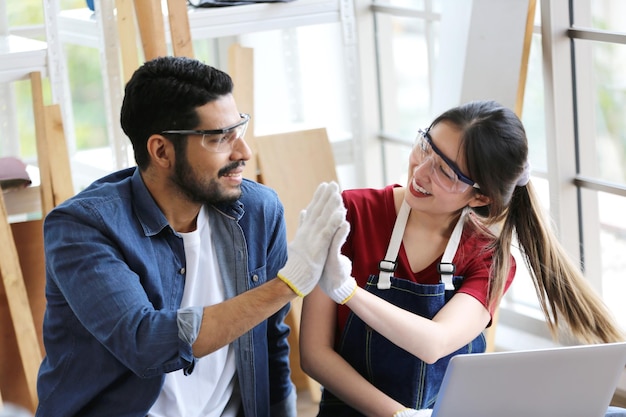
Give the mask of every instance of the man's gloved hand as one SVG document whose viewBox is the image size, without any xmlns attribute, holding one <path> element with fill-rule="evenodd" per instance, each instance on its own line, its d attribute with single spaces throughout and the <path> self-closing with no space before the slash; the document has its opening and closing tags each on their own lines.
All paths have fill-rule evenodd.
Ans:
<svg viewBox="0 0 626 417">
<path fill-rule="evenodd" d="M 395 413 L 394 413 L 393 417 L 429 417 L 432 415 L 433 409 L 423 409 L 419 410 L 406 408 Z"/>
<path fill-rule="evenodd" d="M 328 256 L 319 284 L 323 291 L 336 303 L 343 304 L 349 300 L 354 295 L 357 286 L 356 281 L 351 275 L 352 264 L 350 260 L 345 256 L 341 254 L 341 249 L 349 232 L 349 223 L 345 222 L 339 228 L 336 232 L 330 247 Z"/>
<path fill-rule="evenodd" d="M 328 255 L 329 247 L 338 228 L 343 223 L 347 223 L 345 219 L 346 211 L 339 190 L 338 185 L 334 182 L 320 184 L 306 210 L 300 218 L 300 223 L 293 240 L 288 246 L 288 259 L 286 264 L 278 273 L 278 277 L 282 280 L 297 294 L 302 297 L 311 292 L 318 282 Z"/>
</svg>

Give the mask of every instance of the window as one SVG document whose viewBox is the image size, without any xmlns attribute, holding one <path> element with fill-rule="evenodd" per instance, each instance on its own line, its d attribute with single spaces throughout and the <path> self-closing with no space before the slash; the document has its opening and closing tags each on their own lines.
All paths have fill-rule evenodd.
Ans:
<svg viewBox="0 0 626 417">
<path fill-rule="evenodd" d="M 622 115 L 626 100 L 626 76 L 623 70 L 626 59 L 626 36 L 622 33 L 626 28 L 622 19 L 616 17 L 626 11 L 624 3 L 616 0 L 590 1 L 575 1 L 569 33 L 573 47 L 572 66 L 575 85 L 574 93 L 578 166 L 576 185 L 580 188 L 581 212 L 581 223 L 583 227 L 582 249 L 589 278 L 601 277 L 592 281 L 601 292 L 605 300 L 623 326 L 626 326 L 626 309 L 619 295 L 626 293 L 626 278 L 624 274 L 626 246 L 626 223 L 623 214 L 626 208 L 626 123 Z"/>
<path fill-rule="evenodd" d="M 546 211 L 550 213 L 562 242 L 575 260 L 580 260 L 587 277 L 622 324 L 626 327 L 626 308 L 622 300 L 626 287 L 624 272 L 626 265 L 626 224 L 622 213 L 626 212 L 626 125 L 622 112 L 626 102 L 626 36 L 616 32 L 625 30 L 623 16 L 626 6 L 619 0 L 565 2 L 537 2 L 535 25 L 530 52 L 522 118 L 528 134 L 534 184 L 540 193 Z M 380 134 L 385 182 L 405 183 L 406 177 L 406 156 L 415 130 L 432 119 L 432 81 L 434 64 L 438 57 L 438 32 L 440 1 L 384 4 L 375 2 L 371 6 L 376 22 L 377 65 L 379 78 Z M 547 336 L 531 280 L 521 271 L 504 301 L 502 322 L 541 336 Z M 573 6 L 571 23 L 569 4 Z"/>
<path fill-rule="evenodd" d="M 355 41 L 345 28 L 331 20 L 276 30 L 264 30 L 218 41 L 196 40 L 194 47 L 199 58 L 218 67 L 226 67 L 225 52 L 229 42 L 236 40 L 255 49 L 255 88 L 258 133 L 326 125 L 335 150 L 344 187 L 405 183 L 408 153 L 418 128 L 428 125 L 435 115 L 433 91 L 442 35 L 444 0 L 403 0 L 383 1 L 355 0 L 358 9 L 372 12 L 358 14 L 358 58 L 353 48 L 340 48 Z M 529 139 L 534 182 L 568 252 L 584 266 L 586 276 L 626 327 L 626 308 L 619 295 L 626 293 L 626 220 L 626 121 L 621 113 L 626 103 L 626 27 L 623 18 L 626 6 L 622 0 L 578 0 L 574 2 L 537 2 L 522 114 Z M 112 158 L 95 157 L 104 149 L 113 154 L 114 144 L 107 129 L 98 50 L 83 45 L 67 44 L 63 50 L 67 61 L 73 104 L 73 130 L 74 174 L 80 177 L 77 186 L 82 187 L 98 176 L 113 169 Z M 10 1 L 6 3 L 10 29 L 43 38 L 41 0 Z M 520 275 L 502 306 L 518 318 L 538 318 L 525 330 L 540 328 L 536 297 L 529 280 Z M 15 100 L 19 109 L 19 156 L 34 159 L 35 150 L 27 87 L 18 85 L 15 90 Z M 14 154 L 14 142 L 0 136 L 0 155 Z M 85 8 L 84 0 L 61 0 L 62 9 Z"/>
<path fill-rule="evenodd" d="M 359 111 L 355 72 L 356 56 L 352 22 L 352 9 L 339 10 L 340 2 L 326 2 L 314 0 L 304 0 L 277 6 L 277 14 L 269 14 L 263 8 L 258 15 L 246 8 L 247 22 L 238 25 L 241 15 L 229 13 L 235 8 L 198 9 L 196 16 L 201 13 L 226 16 L 230 21 L 217 21 L 222 31 L 214 30 L 210 27 L 192 27 L 196 57 L 209 64 L 228 71 L 227 49 L 234 42 L 254 48 L 255 70 L 255 126 L 258 134 L 262 134 L 307 128 L 326 127 L 331 141 L 338 147 L 338 161 L 344 165 L 343 174 L 348 184 L 357 185 L 352 165 L 356 159 L 351 142 L 353 132 L 358 130 Z M 80 189 L 107 172 L 133 164 L 132 156 L 125 157 L 129 142 L 118 127 L 119 105 L 114 97 L 118 84 L 111 74 L 116 65 L 106 60 L 95 15 L 87 9 L 84 0 L 54 0 L 46 4 L 61 11 L 61 18 L 56 21 L 60 29 L 61 59 L 67 72 L 70 99 L 69 123 L 66 130 L 76 188 Z M 12 26 L 38 25 L 38 37 L 45 38 L 41 0 L 11 2 L 11 16 L 30 17 L 26 20 L 13 19 Z M 34 152 L 34 142 L 29 146 L 30 134 L 26 133 L 18 140 Z M 28 13 L 29 8 L 37 8 L 38 13 Z M 96 1 L 96 10 L 102 4 Z"/>
</svg>

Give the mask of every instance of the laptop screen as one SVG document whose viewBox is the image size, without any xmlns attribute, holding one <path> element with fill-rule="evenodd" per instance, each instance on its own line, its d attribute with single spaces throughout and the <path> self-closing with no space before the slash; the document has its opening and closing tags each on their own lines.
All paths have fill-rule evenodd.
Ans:
<svg viewBox="0 0 626 417">
<path fill-rule="evenodd" d="M 626 363 L 626 343 L 612 343 L 610 344 L 585 345 L 536 350 L 456 355 L 449 363 L 432 415 L 437 417 L 604 417 Z"/>
</svg>

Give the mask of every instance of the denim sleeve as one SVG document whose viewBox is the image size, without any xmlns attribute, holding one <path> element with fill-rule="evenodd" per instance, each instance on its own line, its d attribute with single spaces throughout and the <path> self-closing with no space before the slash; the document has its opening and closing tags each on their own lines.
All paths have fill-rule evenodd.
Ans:
<svg viewBox="0 0 626 417">
<path fill-rule="evenodd" d="M 198 335 L 202 321 L 203 313 L 203 307 L 186 307 L 188 308 L 179 309 L 177 313 L 178 334 L 180 339 L 189 345 L 193 345 Z"/>
<path fill-rule="evenodd" d="M 59 354 L 97 361 L 105 354 L 110 354 L 140 377 L 150 377 L 190 366 L 194 360 L 190 344 L 180 338 L 177 310 L 183 290 L 184 251 L 177 237 L 168 230 L 153 234 L 145 233 L 135 216 L 132 209 L 124 206 L 119 197 L 112 195 L 95 201 L 77 201 L 60 206 L 48 215 L 44 224 L 44 239 L 47 277 L 46 294 L 48 304 L 44 332 L 55 336 L 49 347 Z M 70 342 L 77 339 L 84 341 L 77 345 Z"/>
<path fill-rule="evenodd" d="M 297 396 L 295 387 L 288 396 L 287 398 L 280 402 L 275 404 L 272 404 L 270 408 L 270 415 L 273 417 L 296 417 L 297 403 Z"/>
</svg>

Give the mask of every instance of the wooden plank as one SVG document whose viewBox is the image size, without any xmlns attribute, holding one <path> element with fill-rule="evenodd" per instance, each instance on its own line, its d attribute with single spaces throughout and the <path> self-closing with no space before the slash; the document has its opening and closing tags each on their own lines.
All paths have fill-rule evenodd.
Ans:
<svg viewBox="0 0 626 417">
<path fill-rule="evenodd" d="M 139 66 L 139 49 L 137 45 L 138 34 L 135 23 L 135 17 L 133 4 L 133 0 L 115 0 L 116 10 L 116 19 L 121 52 L 122 66 L 122 70 L 124 78 L 124 84 L 127 83 L 134 72 Z"/>
<path fill-rule="evenodd" d="M 320 182 L 337 181 L 334 157 L 325 128 L 319 128 L 257 137 L 256 139 L 259 167 L 262 182 L 276 190 L 285 208 L 288 239 L 292 239 L 298 226 L 299 214 L 308 204 Z"/>
<path fill-rule="evenodd" d="M 42 359 L 42 355 L 24 282 L 15 245 L 11 228 L 9 224 L 2 194 L 0 192 L 0 240 L 4 249 L 0 262 L 0 271 L 15 335 L 18 348 L 24 372 L 32 410 L 36 409 L 38 401 L 36 385 L 38 370 Z"/>
<path fill-rule="evenodd" d="M 259 180 L 274 189 L 278 194 L 284 206 L 288 240 L 293 238 L 298 225 L 300 211 L 307 206 L 320 182 L 338 181 L 336 172 L 333 152 L 325 128 L 315 129 L 256 137 L 260 175 Z M 319 402 L 321 395 L 320 385 L 304 373 L 300 367 L 299 336 L 299 329 L 301 313 L 301 300 L 293 302 L 287 321 L 292 330 L 288 340 L 291 346 L 290 361 L 294 383 L 297 388 L 307 388 L 313 401 Z M 306 157 L 294 157 L 298 155 Z"/>
<path fill-rule="evenodd" d="M 302 298 L 298 297 L 291 302 L 291 308 L 285 319 L 285 323 L 291 328 L 291 332 L 289 336 L 290 351 L 289 353 L 291 372 L 291 379 L 297 389 L 310 389 L 311 383 L 315 383 L 300 367 L 299 331 L 301 318 L 302 304 Z"/>
<path fill-rule="evenodd" d="M 160 0 L 135 0 L 135 11 L 143 48 L 144 56 L 146 61 L 162 56 L 168 56 L 165 33 L 163 13 Z"/>
<path fill-rule="evenodd" d="M 37 335 L 41 352 L 44 352 L 42 325 L 46 307 L 45 290 L 45 272 L 43 242 L 43 219 L 21 222 L 10 224 L 22 274 Z M 12 319 L 4 287 L 0 280 L 0 388 L 5 402 L 15 404 L 28 409 L 32 409 L 32 404 Z M 12 192 L 4 195 L 5 199 Z"/>
<path fill-rule="evenodd" d="M 525 90 L 527 76 L 530 51 L 534 26 L 534 22 L 536 6 L 536 0 L 529 0 L 523 45 L 520 71 L 515 109 L 515 113 L 521 118 L 522 114 Z"/>
<path fill-rule="evenodd" d="M 51 180 L 54 207 L 74 195 L 74 190 L 71 172 L 69 155 L 64 133 L 62 116 L 60 106 L 57 104 L 45 106 L 45 119 L 46 133 L 45 138 L 47 142 L 46 147 L 49 150 L 46 156 L 51 174 Z"/>
<path fill-rule="evenodd" d="M 32 94 L 33 107 L 38 163 L 40 174 L 40 183 L 42 216 L 45 216 L 54 206 L 54 199 L 52 189 L 51 171 L 49 162 L 46 135 L 45 110 L 43 94 L 41 73 L 33 71 L 30 75 Z"/>
<path fill-rule="evenodd" d="M 244 172 L 244 177 L 254 180 L 258 180 L 258 172 L 257 149 L 255 136 L 254 97 L 254 65 L 253 48 L 242 47 L 240 44 L 234 44 L 230 46 L 228 53 L 228 70 L 234 82 L 234 89 L 233 94 L 239 110 L 241 112 L 250 114 L 250 119 L 246 133 L 245 139 L 252 152 L 252 157 L 246 164 Z"/>
<path fill-rule="evenodd" d="M 170 31 L 173 53 L 174 56 L 183 56 L 191 58 L 194 57 L 193 45 L 191 36 L 187 6 L 187 2 L 180 0 L 167 0 L 168 12 Z"/>
</svg>

